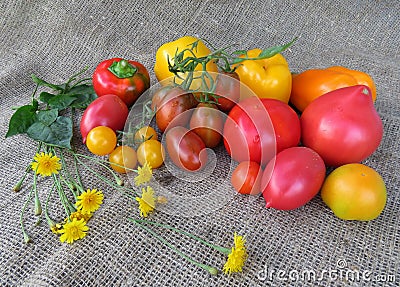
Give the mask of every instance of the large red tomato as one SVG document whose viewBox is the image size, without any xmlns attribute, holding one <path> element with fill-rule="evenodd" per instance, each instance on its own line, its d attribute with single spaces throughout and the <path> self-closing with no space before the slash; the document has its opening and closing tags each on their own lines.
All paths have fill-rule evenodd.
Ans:
<svg viewBox="0 0 400 287">
<path fill-rule="evenodd" d="M 128 109 L 126 105 L 118 96 L 114 95 L 104 95 L 94 100 L 85 110 L 80 123 L 80 129 L 84 144 L 86 141 L 86 137 L 90 130 L 98 126 L 105 126 L 110 128 L 115 131 L 118 130 L 123 130 L 126 120 L 128 116 Z"/>
<path fill-rule="evenodd" d="M 316 152 L 309 148 L 305 147 L 291 147 L 277 154 L 275 158 L 270 161 L 263 172 L 261 183 L 261 189 L 266 203 L 266 207 L 271 207 L 282 210 L 289 210 L 297 208 L 309 202 L 319 191 L 324 181 L 326 173 L 326 169 L 323 160 Z"/>
<path fill-rule="evenodd" d="M 327 165 L 336 167 L 344 164 L 361 162 L 375 151 L 380 144 L 383 134 L 383 127 L 382 122 L 377 112 L 374 107 L 370 89 L 367 86 L 359 85 L 338 89 L 321 96 L 310 103 L 304 111 L 301 117 L 302 139 L 302 144 L 313 149 L 324 159 Z"/>
<path fill-rule="evenodd" d="M 286 148 L 298 145 L 300 140 L 300 121 L 295 111 L 287 104 L 275 99 L 261 99 L 257 97 L 251 97 L 241 101 L 231 110 L 225 123 L 223 132 L 225 148 L 232 158 L 238 162 L 247 161 L 254 161 L 262 165 L 266 165 L 275 154 Z"/>
</svg>

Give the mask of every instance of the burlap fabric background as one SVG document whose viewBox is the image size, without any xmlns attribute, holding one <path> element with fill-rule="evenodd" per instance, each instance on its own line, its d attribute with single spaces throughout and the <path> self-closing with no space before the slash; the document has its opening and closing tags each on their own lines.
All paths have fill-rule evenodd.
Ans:
<svg viewBox="0 0 400 287">
<path fill-rule="evenodd" d="M 399 286 L 400 278 L 399 234 L 400 136 L 400 83 L 399 79 L 400 5 L 398 1 L 226 1 L 76 1 L 2 1 L 0 5 L 0 68 L 1 143 L 0 176 L 1 186 L 0 217 L 0 285 L 5 286 L 325 286 Z M 190 218 L 161 212 L 154 213 L 149 219 L 170 224 L 205 238 L 211 242 L 230 247 L 234 231 L 247 235 L 249 257 L 242 273 L 227 276 L 222 274 L 212 276 L 190 264 L 142 230 L 127 221 L 128 217 L 138 217 L 137 205 L 85 173 L 85 180 L 90 186 L 105 190 L 105 203 L 90 222 L 91 229 L 87 237 L 71 245 L 60 243 L 57 237 L 49 232 L 45 222 L 36 227 L 32 204 L 28 208 L 24 221 L 34 244 L 24 245 L 19 223 L 19 213 L 26 197 L 29 186 L 17 194 L 11 190 L 35 152 L 36 144 L 24 136 L 17 136 L 4 140 L 13 106 L 28 104 L 34 85 L 29 77 L 33 73 L 49 81 L 60 83 L 85 66 L 89 66 L 88 76 L 100 61 L 110 57 L 119 56 L 140 61 L 149 69 L 154 84 L 155 80 L 153 69 L 156 49 L 163 43 L 184 35 L 195 35 L 206 39 L 218 48 L 235 43 L 242 49 L 283 44 L 298 35 L 298 41 L 285 53 L 292 71 L 336 65 L 343 65 L 370 73 L 376 82 L 378 95 L 376 107 L 383 120 L 385 132 L 381 146 L 365 163 L 380 171 L 388 187 L 387 207 L 379 218 L 370 222 L 341 221 L 333 215 L 318 196 L 303 208 L 288 212 L 265 209 L 263 198 L 251 199 L 235 195 L 227 204 L 208 213 Z M 226 257 L 185 237 L 157 229 L 183 251 L 199 261 L 222 268 Z M 226 183 L 225 163 L 222 159 L 215 172 L 215 181 L 200 187 L 194 192 L 231 188 Z M 314 272 L 319 280 L 287 280 L 289 272 L 294 276 L 308 270 Z M 168 186 L 191 193 L 196 185 L 171 181 Z M 358 281 L 340 272 L 364 272 L 367 276 Z M 46 181 L 41 181 L 40 197 L 47 195 Z M 52 215 L 61 221 L 63 215 L 60 210 Z"/>
</svg>

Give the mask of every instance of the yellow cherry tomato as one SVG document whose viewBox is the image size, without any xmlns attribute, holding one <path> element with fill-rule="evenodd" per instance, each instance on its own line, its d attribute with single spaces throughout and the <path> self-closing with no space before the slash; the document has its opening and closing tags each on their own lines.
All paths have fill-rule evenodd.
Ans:
<svg viewBox="0 0 400 287">
<path fill-rule="evenodd" d="M 323 200 L 336 216 L 342 219 L 349 220 L 354 220 L 367 221 L 377 218 L 383 210 L 386 204 L 387 195 L 385 183 L 382 178 L 374 169 L 362 164 L 356 163 L 341 166 L 335 169 L 332 173 L 328 175 L 321 189 L 321 196 Z"/>
<path fill-rule="evenodd" d="M 135 133 L 134 138 L 135 143 L 139 143 L 143 142 L 147 140 L 153 139 L 157 140 L 157 132 L 152 127 L 148 126 L 143 126 Z"/>
<path fill-rule="evenodd" d="M 93 154 L 101 156 L 109 154 L 114 150 L 117 142 L 117 138 L 115 132 L 111 128 L 104 126 L 98 126 L 89 131 L 87 135 L 86 142 L 87 147 Z"/>
<path fill-rule="evenodd" d="M 164 161 L 165 152 L 164 148 L 161 143 L 157 140 L 150 139 L 140 144 L 137 150 L 137 157 L 139 162 L 142 166 L 147 162 L 152 168 L 156 168 L 160 167 L 163 163 Z"/>
<path fill-rule="evenodd" d="M 119 146 L 114 149 L 114 150 L 109 156 L 109 160 L 111 168 L 117 172 L 120 173 L 127 173 L 131 171 L 130 169 L 134 169 L 136 167 L 137 163 L 137 158 L 136 151 L 132 148 L 128 146 Z"/>
</svg>

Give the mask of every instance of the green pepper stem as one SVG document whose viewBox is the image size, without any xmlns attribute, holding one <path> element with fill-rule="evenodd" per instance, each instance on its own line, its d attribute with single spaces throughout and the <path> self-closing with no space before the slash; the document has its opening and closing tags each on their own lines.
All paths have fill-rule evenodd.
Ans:
<svg viewBox="0 0 400 287">
<path fill-rule="evenodd" d="M 203 244 L 216 250 L 227 255 L 231 252 L 231 250 L 227 248 L 212 244 L 208 242 L 203 239 L 192 234 L 181 230 L 176 228 L 169 225 L 159 223 L 146 220 L 134 219 L 128 219 L 137 223 L 145 223 L 149 224 L 168 229 L 189 237 L 198 241 Z"/>
<path fill-rule="evenodd" d="M 218 272 L 219 271 L 215 268 L 199 262 L 194 260 L 185 254 L 174 246 L 161 236 L 149 228 L 141 224 L 137 221 L 133 219 L 129 218 L 127 219 L 133 222 L 140 227 L 148 232 L 158 240 L 175 252 L 183 258 L 190 262 L 191 263 L 205 270 L 211 274 L 215 276 Z"/>
<path fill-rule="evenodd" d="M 119 78 L 129 78 L 134 76 L 137 71 L 137 68 L 135 67 L 126 60 L 124 59 L 123 59 L 119 61 L 114 61 L 108 68 L 109 71 Z"/>
</svg>

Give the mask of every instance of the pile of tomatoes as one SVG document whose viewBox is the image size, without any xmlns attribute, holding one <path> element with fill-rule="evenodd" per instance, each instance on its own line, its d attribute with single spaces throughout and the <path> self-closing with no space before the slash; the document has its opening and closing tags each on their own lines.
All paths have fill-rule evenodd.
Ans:
<svg viewBox="0 0 400 287">
<path fill-rule="evenodd" d="M 141 63 L 115 58 L 102 62 L 97 68 L 93 76 L 93 84 L 98 97 L 84 112 L 81 123 L 81 132 L 83 141 L 91 152 L 101 156 L 108 155 L 111 166 L 116 172 L 125 173 L 146 162 L 154 168 L 161 167 L 166 156 L 179 168 L 191 173 L 206 168 L 208 159 L 207 148 L 213 148 L 223 144 L 230 157 L 238 163 L 231 175 L 232 186 L 238 193 L 255 195 L 262 193 L 267 207 L 285 210 L 294 209 L 304 205 L 320 192 L 323 200 L 336 215 L 343 219 L 368 220 L 376 218 L 382 211 L 386 202 L 386 188 L 381 176 L 374 170 L 360 163 L 377 150 L 383 135 L 382 122 L 374 107 L 376 89 L 373 80 L 365 73 L 341 67 L 308 70 L 288 77 L 277 72 L 285 73 L 289 65 L 280 53 L 262 63 L 262 69 L 250 71 L 252 67 L 261 63 L 244 63 L 237 73 L 214 73 L 215 67 L 209 69 L 215 83 L 213 93 L 182 89 L 181 85 L 163 84 L 151 97 L 151 107 L 155 120 L 155 126 L 144 125 L 137 128 L 133 134 L 137 149 L 128 146 L 118 145 L 118 131 L 123 130 L 130 108 L 144 91 L 149 88 L 149 74 Z M 258 88 L 256 94 L 242 82 L 242 78 L 248 80 L 255 72 L 267 73 L 259 76 L 267 80 Z M 161 83 L 168 78 L 167 59 L 157 55 L 156 76 Z M 277 83 L 286 89 L 281 95 L 275 92 L 279 88 L 272 86 Z M 275 75 L 267 70 L 272 64 Z M 117 73 L 110 67 L 118 65 Z M 334 171 L 327 176 L 327 168 Z M 157 140 L 161 134 L 165 141 Z M 271 77 L 280 76 L 279 81 Z M 177 46 L 170 50 L 176 52 Z"/>
</svg>

